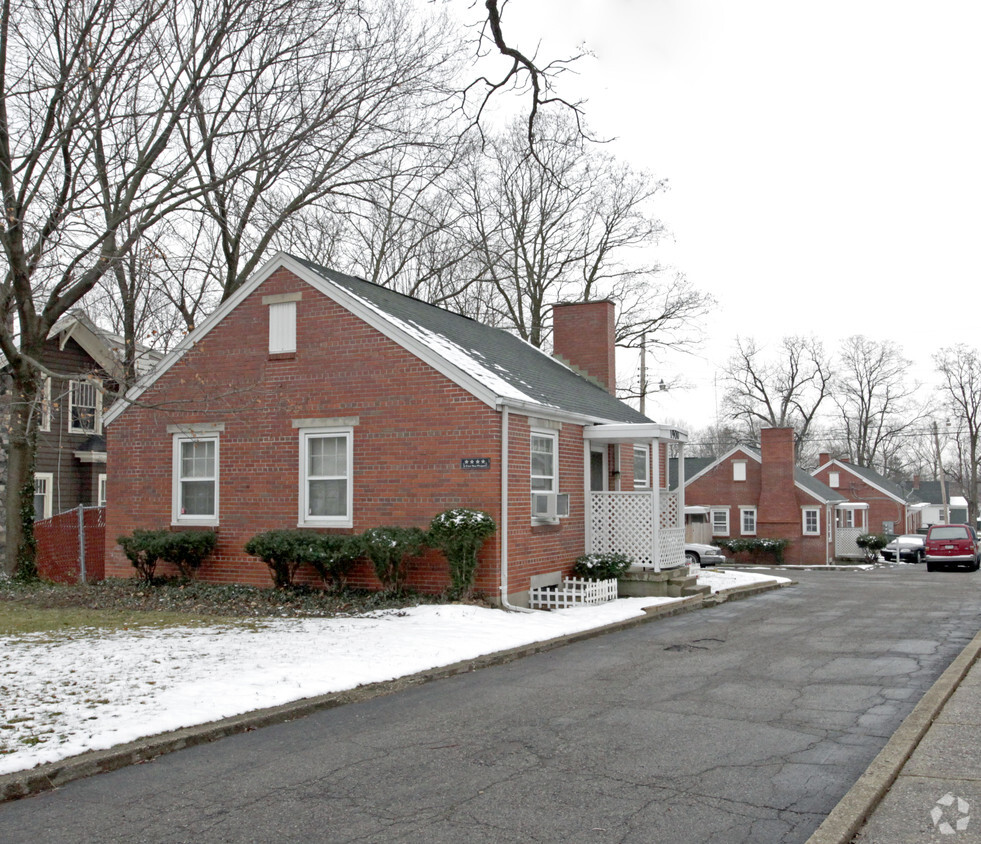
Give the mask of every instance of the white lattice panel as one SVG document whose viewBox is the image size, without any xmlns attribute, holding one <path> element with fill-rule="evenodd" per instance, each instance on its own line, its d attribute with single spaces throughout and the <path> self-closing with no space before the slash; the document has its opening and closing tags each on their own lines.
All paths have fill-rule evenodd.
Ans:
<svg viewBox="0 0 981 844">
<path fill-rule="evenodd" d="M 652 515 L 651 498 L 649 493 L 610 493 L 596 492 L 591 494 L 590 526 L 591 530 L 591 553 L 620 552 L 632 557 L 638 564 L 648 566 L 654 565 L 654 529 Z"/>
<path fill-rule="evenodd" d="M 838 527 L 836 529 L 835 546 L 836 556 L 848 557 L 851 556 L 864 556 L 864 552 L 858 546 L 856 541 L 859 536 L 867 531 L 863 528 L 859 527 L 853 528 L 846 528 Z"/>
<path fill-rule="evenodd" d="M 664 528 L 660 531 L 658 547 L 660 569 L 676 568 L 685 564 L 684 550 L 685 538 L 685 529 L 681 527 Z"/>
<path fill-rule="evenodd" d="M 565 578 L 561 586 L 534 587 L 530 591 L 530 606 L 534 609 L 560 609 L 579 606 L 603 603 L 614 600 L 618 597 L 618 586 L 616 578 L 598 581 L 575 578 Z"/>
<path fill-rule="evenodd" d="M 661 490 L 660 495 L 660 526 L 662 529 L 669 528 L 675 528 L 682 524 L 682 520 L 679 517 L 679 496 L 677 492 L 669 492 Z"/>
</svg>

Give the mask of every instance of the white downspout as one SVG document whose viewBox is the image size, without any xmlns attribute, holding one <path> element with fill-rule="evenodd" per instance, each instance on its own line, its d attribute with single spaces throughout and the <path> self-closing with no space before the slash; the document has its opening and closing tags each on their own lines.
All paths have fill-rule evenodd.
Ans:
<svg viewBox="0 0 981 844">
<path fill-rule="evenodd" d="M 529 613 L 535 613 L 533 609 L 512 605 L 508 600 L 508 536 L 509 532 L 508 511 L 509 445 L 509 410 L 506 404 L 501 407 L 502 418 L 501 433 L 501 485 L 500 548 L 501 557 L 500 561 L 501 605 L 505 610 Z"/>
<path fill-rule="evenodd" d="M 653 542 L 652 555 L 653 553 L 654 573 L 661 572 L 660 559 L 661 532 L 660 527 L 660 488 L 659 484 L 660 470 L 660 454 L 659 441 L 654 440 L 652 444 L 652 465 L 651 469 L 652 473 L 650 486 L 651 496 L 651 510 Z"/>
</svg>

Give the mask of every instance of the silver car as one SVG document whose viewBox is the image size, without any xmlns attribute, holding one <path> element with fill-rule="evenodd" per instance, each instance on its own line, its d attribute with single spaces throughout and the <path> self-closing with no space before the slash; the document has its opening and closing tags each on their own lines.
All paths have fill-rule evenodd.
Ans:
<svg viewBox="0 0 981 844">
<path fill-rule="evenodd" d="M 702 566 L 714 566 L 723 564 L 727 561 L 725 555 L 719 547 L 698 543 L 685 543 L 685 558 L 687 564 L 698 563 Z"/>
<path fill-rule="evenodd" d="M 925 552 L 924 548 L 925 542 L 925 536 L 917 534 L 910 534 L 898 536 L 886 545 L 880 552 L 884 560 L 891 562 L 896 560 L 898 550 L 900 562 L 923 563 Z"/>
</svg>

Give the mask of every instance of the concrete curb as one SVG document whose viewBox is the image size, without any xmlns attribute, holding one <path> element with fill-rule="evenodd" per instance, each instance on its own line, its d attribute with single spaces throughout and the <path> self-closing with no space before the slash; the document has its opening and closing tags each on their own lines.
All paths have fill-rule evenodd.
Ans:
<svg viewBox="0 0 981 844">
<path fill-rule="evenodd" d="M 414 686 L 496 665 L 502 665 L 521 658 L 664 618 L 711 606 L 718 601 L 706 601 L 701 594 L 646 608 L 644 615 L 572 634 L 529 644 L 386 681 L 360 686 L 356 689 L 313 697 L 220 720 L 143 738 L 105 750 L 92 751 L 23 771 L 0 775 L 0 802 L 22 798 L 57 788 L 75 780 L 148 761 L 165 754 L 217 740 L 228 736 L 294 720 L 317 712 L 390 694 Z M 785 583 L 761 583 L 725 590 L 726 599 L 733 600 L 792 585 Z"/>
<path fill-rule="evenodd" d="M 849 844 L 895 782 L 903 767 L 946 703 L 981 654 L 981 633 L 978 633 L 930 688 L 862 775 L 808 840 L 806 844 Z"/>
</svg>

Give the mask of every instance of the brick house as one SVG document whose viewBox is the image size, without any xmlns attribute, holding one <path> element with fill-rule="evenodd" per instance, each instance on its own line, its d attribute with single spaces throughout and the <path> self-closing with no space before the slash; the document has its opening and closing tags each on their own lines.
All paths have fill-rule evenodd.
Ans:
<svg viewBox="0 0 981 844">
<path fill-rule="evenodd" d="M 822 484 L 795 465 L 793 428 L 770 428 L 761 430 L 761 450 L 745 446 L 738 446 L 689 477 L 681 467 L 681 475 L 685 478 L 685 503 L 708 509 L 712 538 L 752 537 L 791 540 L 783 557 L 788 564 L 828 564 L 835 556 L 835 509 L 847 503 L 844 496 Z"/>
<path fill-rule="evenodd" d="M 219 546 L 199 575 L 213 581 L 269 584 L 268 569 L 242 548 L 259 531 L 282 528 L 355 533 L 380 525 L 427 526 L 434 515 L 453 506 L 489 511 L 499 530 L 483 549 L 475 588 L 506 603 L 526 603 L 529 589 L 559 572 L 568 572 L 575 558 L 587 550 L 621 550 L 655 570 L 683 564 L 683 494 L 664 490 L 667 445 L 674 442 L 683 454 L 684 433 L 658 425 L 614 397 L 613 303 L 595 302 L 555 306 L 553 319 L 556 359 L 512 335 L 385 288 L 279 253 L 195 330 L 106 416 L 110 474 L 107 522 L 107 576 L 128 576 L 133 570 L 113 539 L 139 528 L 204 529 L 216 531 Z M 446 563 L 436 552 L 427 552 L 413 567 L 408 584 L 424 591 L 440 591 L 448 585 Z M 377 586 L 367 565 L 355 569 L 352 585 Z"/>
<path fill-rule="evenodd" d="M 828 453 L 821 453 L 818 458 L 819 466 L 810 473 L 823 483 L 843 495 L 853 506 L 838 509 L 838 524 L 841 529 L 838 541 L 842 548 L 840 553 L 845 553 L 844 545 L 849 534 L 874 533 L 899 534 L 916 532 L 920 526 L 923 507 L 915 498 L 874 470 L 866 467 L 861 467 L 839 459 L 832 459 Z"/>
</svg>

